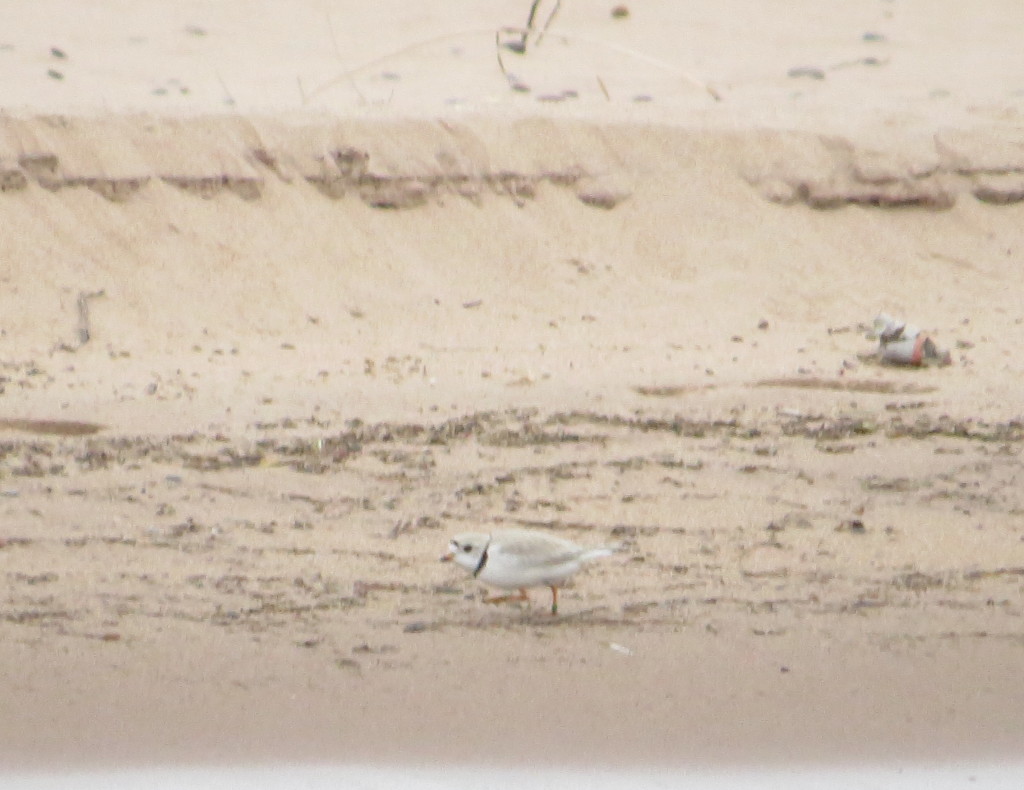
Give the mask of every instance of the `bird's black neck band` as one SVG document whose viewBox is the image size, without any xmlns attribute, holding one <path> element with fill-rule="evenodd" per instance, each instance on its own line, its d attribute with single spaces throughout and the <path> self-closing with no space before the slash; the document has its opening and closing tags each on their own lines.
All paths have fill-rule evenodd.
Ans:
<svg viewBox="0 0 1024 790">
<path fill-rule="evenodd" d="M 491 540 L 489 536 L 487 543 L 482 551 L 480 559 L 473 573 L 473 578 L 478 577 L 486 565 L 488 560 L 488 551 Z"/>
</svg>

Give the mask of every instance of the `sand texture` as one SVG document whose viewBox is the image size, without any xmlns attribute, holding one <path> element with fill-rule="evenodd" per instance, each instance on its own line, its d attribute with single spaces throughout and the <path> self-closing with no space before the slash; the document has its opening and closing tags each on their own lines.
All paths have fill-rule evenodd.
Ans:
<svg viewBox="0 0 1024 790">
<path fill-rule="evenodd" d="M 894 0 L 851 11 L 797 1 L 770 15 L 757 3 L 635 3 L 627 17 L 595 4 L 563 2 L 542 44 L 495 58 L 494 29 L 523 25 L 529 3 L 293 4 L 95 3 L 93 14 L 54 0 L 20 8 L 21 25 L 0 31 L 0 58 L 17 77 L 0 95 L 0 443 L 0 767 L 289 760 L 653 765 L 1021 757 L 1024 740 L 1024 475 L 1020 348 L 1024 347 L 1024 82 L 1005 63 L 1019 48 L 1021 5 L 1004 1 L 970 14 L 958 4 Z M 577 576 L 552 618 L 543 589 L 526 605 L 486 606 L 483 585 L 438 558 L 454 532 L 530 526 L 586 544 L 621 547 Z M 866 333 L 879 311 L 911 320 L 950 353 L 951 365 L 908 368 L 880 364 Z"/>
</svg>

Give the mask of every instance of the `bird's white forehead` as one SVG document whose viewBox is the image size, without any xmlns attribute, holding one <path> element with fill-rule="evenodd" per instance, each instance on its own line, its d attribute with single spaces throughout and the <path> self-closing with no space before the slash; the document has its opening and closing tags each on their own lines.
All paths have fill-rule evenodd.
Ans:
<svg viewBox="0 0 1024 790">
<path fill-rule="evenodd" d="M 481 544 L 487 541 L 487 535 L 482 533 L 462 533 L 451 537 L 449 546 L 459 547 L 467 545 L 474 546 Z"/>
</svg>

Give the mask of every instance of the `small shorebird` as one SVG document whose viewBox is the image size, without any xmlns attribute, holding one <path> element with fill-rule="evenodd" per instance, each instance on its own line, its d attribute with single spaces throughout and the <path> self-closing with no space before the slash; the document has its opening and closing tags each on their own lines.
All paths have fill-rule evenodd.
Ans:
<svg viewBox="0 0 1024 790">
<path fill-rule="evenodd" d="M 552 614 L 558 614 L 558 589 L 588 561 L 613 554 L 616 550 L 610 547 L 584 548 L 568 540 L 543 532 L 520 529 L 509 529 L 486 533 L 463 533 L 451 538 L 447 553 L 440 558 L 444 562 L 453 561 L 487 584 L 502 589 L 519 591 L 514 594 L 483 598 L 485 603 L 498 603 L 508 601 L 528 601 L 527 588 L 545 586 L 552 590 Z"/>
</svg>

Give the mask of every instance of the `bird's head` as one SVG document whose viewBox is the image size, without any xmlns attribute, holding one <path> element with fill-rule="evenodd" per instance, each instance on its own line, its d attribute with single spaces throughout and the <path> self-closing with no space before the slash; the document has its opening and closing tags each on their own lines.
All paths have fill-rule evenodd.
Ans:
<svg viewBox="0 0 1024 790">
<path fill-rule="evenodd" d="M 482 555 L 487 548 L 489 541 L 489 536 L 484 533 L 464 533 L 453 537 L 449 542 L 447 552 L 439 559 L 443 562 L 454 562 L 467 570 L 474 571 L 479 567 Z"/>
</svg>

